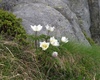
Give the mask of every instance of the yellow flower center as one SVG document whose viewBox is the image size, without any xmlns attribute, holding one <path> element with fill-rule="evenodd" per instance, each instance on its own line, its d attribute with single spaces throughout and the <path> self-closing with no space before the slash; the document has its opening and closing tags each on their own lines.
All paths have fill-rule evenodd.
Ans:
<svg viewBox="0 0 100 80">
<path fill-rule="evenodd" d="M 47 44 L 43 44 L 42 46 L 43 48 L 47 48 Z"/>
</svg>

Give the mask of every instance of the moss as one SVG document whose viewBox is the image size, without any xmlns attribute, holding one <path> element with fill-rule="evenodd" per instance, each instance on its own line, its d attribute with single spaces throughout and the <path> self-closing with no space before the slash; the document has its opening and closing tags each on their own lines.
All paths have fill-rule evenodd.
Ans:
<svg viewBox="0 0 100 80">
<path fill-rule="evenodd" d="M 21 40 L 23 42 L 26 38 L 26 33 L 24 29 L 21 24 L 22 20 L 19 18 L 15 18 L 17 17 L 13 14 L 9 12 L 2 10 L 0 10 L 0 34 L 4 36 L 3 37 L 9 40 L 16 40 L 20 42 Z"/>
<path fill-rule="evenodd" d="M 85 37 L 91 45 L 94 45 L 95 43 L 92 38 L 88 37 L 86 33 L 83 31 L 83 33 Z"/>
</svg>

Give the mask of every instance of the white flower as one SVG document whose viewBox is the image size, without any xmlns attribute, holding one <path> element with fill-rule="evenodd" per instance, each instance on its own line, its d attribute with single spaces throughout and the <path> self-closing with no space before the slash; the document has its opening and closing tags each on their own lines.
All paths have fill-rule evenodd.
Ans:
<svg viewBox="0 0 100 80">
<path fill-rule="evenodd" d="M 54 38 L 54 36 L 50 38 L 50 43 L 54 46 L 59 46 L 59 44 L 58 40 Z"/>
<path fill-rule="evenodd" d="M 68 38 L 67 38 L 63 36 L 61 39 L 62 42 L 67 43 L 69 41 Z"/>
<path fill-rule="evenodd" d="M 51 32 L 54 31 L 55 27 L 51 27 L 48 25 L 45 26 L 47 30 Z"/>
<path fill-rule="evenodd" d="M 57 57 L 58 56 L 58 52 L 53 52 L 52 55 L 53 57 Z"/>
<path fill-rule="evenodd" d="M 35 31 L 39 31 L 43 28 L 42 27 L 41 25 L 36 25 L 38 26 L 34 25 L 34 26 L 30 25 L 34 32 Z"/>
<path fill-rule="evenodd" d="M 54 36 L 50 38 L 50 42 L 51 44 L 57 41 L 57 38 L 56 40 Z"/>
<path fill-rule="evenodd" d="M 46 50 L 49 46 L 50 43 L 48 42 L 43 41 L 45 42 L 40 42 L 40 47 L 44 50 Z"/>
<path fill-rule="evenodd" d="M 51 45 L 55 46 L 59 46 L 59 42 L 57 41 L 56 41 Z"/>
</svg>

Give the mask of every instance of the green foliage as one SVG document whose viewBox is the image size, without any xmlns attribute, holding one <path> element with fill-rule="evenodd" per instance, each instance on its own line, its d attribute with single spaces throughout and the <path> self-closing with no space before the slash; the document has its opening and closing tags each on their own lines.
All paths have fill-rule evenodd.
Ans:
<svg viewBox="0 0 100 80">
<path fill-rule="evenodd" d="M 11 13 L 6 11 L 0 10 L 0 34 L 4 37 L 9 40 L 16 40 L 20 42 L 25 42 L 26 37 L 26 33 L 24 29 L 21 24 L 22 20 L 20 18 L 16 18 L 16 16 Z"/>
<path fill-rule="evenodd" d="M 95 43 L 92 38 L 88 37 L 86 33 L 83 31 L 83 33 L 86 38 L 91 45 L 94 45 Z"/>
</svg>

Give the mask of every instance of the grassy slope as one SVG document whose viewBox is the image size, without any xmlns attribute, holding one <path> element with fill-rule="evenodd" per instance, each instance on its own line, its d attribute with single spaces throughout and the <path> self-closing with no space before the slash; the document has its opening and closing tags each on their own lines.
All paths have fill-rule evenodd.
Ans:
<svg viewBox="0 0 100 80">
<path fill-rule="evenodd" d="M 42 53 L 44 52 L 39 52 L 42 54 L 35 54 L 35 50 L 29 45 L 30 46 L 19 45 L 13 42 L 5 41 L 0 41 L 0 80 L 100 80 L 100 63 L 99 65 L 100 59 L 100 47 L 96 46 L 90 47 L 83 46 L 78 44 L 72 43 L 69 42 L 68 44 L 64 45 L 63 44 L 63 48 L 65 48 L 65 50 L 59 50 L 61 51 L 58 57 L 56 58 L 51 57 L 53 56 L 47 56 L 49 55 Z"/>
</svg>

